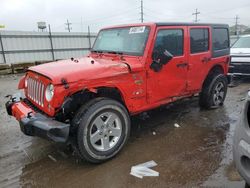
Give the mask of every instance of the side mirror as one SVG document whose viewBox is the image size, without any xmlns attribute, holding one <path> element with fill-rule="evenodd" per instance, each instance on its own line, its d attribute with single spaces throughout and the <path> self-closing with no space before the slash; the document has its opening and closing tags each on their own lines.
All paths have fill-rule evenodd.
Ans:
<svg viewBox="0 0 250 188">
<path fill-rule="evenodd" d="M 152 69 L 156 72 L 158 72 L 162 69 L 162 65 L 164 65 L 168 63 L 173 57 L 173 55 L 165 49 L 163 50 L 154 50 L 152 56 L 153 61 L 150 67 Z"/>
<path fill-rule="evenodd" d="M 153 60 L 152 65 L 151 63 L 150 68 L 156 72 L 159 72 L 162 68 L 162 64 L 159 62 Z"/>
</svg>

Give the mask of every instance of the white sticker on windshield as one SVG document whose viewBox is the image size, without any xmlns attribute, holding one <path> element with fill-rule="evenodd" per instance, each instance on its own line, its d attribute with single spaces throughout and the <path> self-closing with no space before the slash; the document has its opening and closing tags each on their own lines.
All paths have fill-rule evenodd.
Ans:
<svg viewBox="0 0 250 188">
<path fill-rule="evenodd" d="M 145 29 L 145 26 L 142 26 L 138 27 L 131 27 L 129 31 L 129 34 L 142 33 L 144 33 Z"/>
</svg>

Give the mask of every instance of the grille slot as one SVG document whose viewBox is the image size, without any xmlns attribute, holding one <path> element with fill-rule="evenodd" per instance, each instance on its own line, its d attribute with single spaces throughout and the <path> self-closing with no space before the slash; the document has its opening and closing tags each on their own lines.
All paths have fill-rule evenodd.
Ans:
<svg viewBox="0 0 250 188">
<path fill-rule="evenodd" d="M 29 98 L 30 99 L 34 102 L 40 106 L 44 107 L 44 91 L 45 85 L 40 81 L 34 78 L 30 77 L 28 77 L 27 84 L 27 94 Z"/>
</svg>

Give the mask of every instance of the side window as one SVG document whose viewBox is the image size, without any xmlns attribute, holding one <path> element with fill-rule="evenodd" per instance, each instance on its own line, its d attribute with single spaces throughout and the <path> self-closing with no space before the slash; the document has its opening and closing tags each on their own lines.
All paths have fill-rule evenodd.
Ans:
<svg viewBox="0 0 250 188">
<path fill-rule="evenodd" d="M 183 30 L 181 29 L 163 29 L 158 31 L 155 43 L 154 50 L 166 50 L 172 54 L 174 56 L 179 56 L 183 55 L 183 49 L 184 43 L 183 34 Z"/>
<path fill-rule="evenodd" d="M 214 28 L 213 31 L 213 50 L 221 50 L 229 48 L 229 43 L 228 30 L 225 28 Z"/>
<path fill-rule="evenodd" d="M 190 29 L 190 36 L 191 52 L 192 54 L 196 53 L 205 52 L 209 50 L 209 34 L 208 29 L 204 29 L 196 28 L 198 29 L 194 28 L 196 29 Z"/>
</svg>

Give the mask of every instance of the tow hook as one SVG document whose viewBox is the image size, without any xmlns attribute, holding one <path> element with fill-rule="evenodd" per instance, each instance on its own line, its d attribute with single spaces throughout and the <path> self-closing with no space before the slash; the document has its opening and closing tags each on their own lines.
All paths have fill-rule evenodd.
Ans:
<svg viewBox="0 0 250 188">
<path fill-rule="evenodd" d="M 34 113 L 32 112 L 33 111 L 29 112 L 28 111 L 27 118 L 31 118 L 33 116 L 30 114 Z"/>
</svg>

